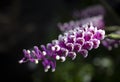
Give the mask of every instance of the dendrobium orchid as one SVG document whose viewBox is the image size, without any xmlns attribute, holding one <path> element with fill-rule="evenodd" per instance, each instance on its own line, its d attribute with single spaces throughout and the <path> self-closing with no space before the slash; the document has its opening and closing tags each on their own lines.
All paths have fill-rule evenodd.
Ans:
<svg viewBox="0 0 120 82">
<path fill-rule="evenodd" d="M 23 59 L 20 60 L 19 63 L 23 63 L 28 61 L 33 62 L 37 64 L 40 60 L 42 63 L 42 64 L 44 67 L 45 72 L 47 72 L 51 67 L 52 71 L 53 72 L 54 72 L 56 68 L 56 61 L 58 60 L 62 62 L 64 62 L 68 56 L 69 57 L 73 60 L 76 58 L 77 54 L 78 53 L 82 55 L 82 56 L 86 58 L 88 55 L 88 53 L 90 50 L 98 48 L 100 44 L 100 40 L 103 40 L 105 36 L 105 31 L 94 26 L 93 25 L 92 23 L 87 23 L 89 24 L 83 24 L 85 25 L 75 27 L 75 28 L 65 32 L 64 33 L 59 35 L 57 39 L 52 41 L 53 42 L 46 44 L 48 45 L 41 45 L 40 48 L 38 46 L 34 46 L 33 50 L 28 50 L 24 49 L 23 51 L 24 55 Z"/>
</svg>

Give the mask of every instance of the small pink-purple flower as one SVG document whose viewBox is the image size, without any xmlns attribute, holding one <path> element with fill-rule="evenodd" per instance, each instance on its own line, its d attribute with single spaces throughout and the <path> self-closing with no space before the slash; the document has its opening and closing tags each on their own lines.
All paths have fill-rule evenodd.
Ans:
<svg viewBox="0 0 120 82">
<path fill-rule="evenodd" d="M 39 49 L 37 46 L 34 46 L 33 50 L 28 50 L 24 49 L 23 51 L 24 55 L 23 59 L 20 60 L 19 63 L 23 63 L 28 61 L 32 62 L 37 63 L 40 61 L 42 62 L 42 64 L 44 67 L 45 72 L 47 72 L 51 67 L 52 71 L 53 72 L 54 72 L 56 68 L 56 61 L 58 60 L 62 62 L 64 62 L 68 56 L 69 57 L 73 60 L 76 58 L 77 54 L 78 53 L 85 57 L 85 59 L 88 55 L 88 53 L 90 50 L 98 48 L 100 44 L 100 40 L 103 40 L 105 36 L 105 31 L 97 28 L 98 27 L 94 27 L 92 23 L 88 23 L 90 24 L 81 25 L 83 26 L 76 27 L 72 30 L 67 31 L 61 35 L 58 36 L 58 39 L 54 40 L 50 43 L 49 43 L 45 46 L 46 45 L 41 45 Z"/>
</svg>

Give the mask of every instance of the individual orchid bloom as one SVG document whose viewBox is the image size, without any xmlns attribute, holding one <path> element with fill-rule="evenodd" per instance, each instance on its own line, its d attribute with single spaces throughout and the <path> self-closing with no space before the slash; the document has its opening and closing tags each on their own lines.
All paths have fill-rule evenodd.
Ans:
<svg viewBox="0 0 120 82">
<path fill-rule="evenodd" d="M 23 51 L 24 55 L 23 59 L 20 60 L 19 63 L 29 62 L 33 62 L 37 64 L 40 60 L 42 63 L 42 64 L 44 67 L 45 72 L 47 72 L 51 67 L 52 72 L 54 72 L 56 68 L 56 61 L 58 60 L 62 62 L 64 62 L 68 56 L 69 57 L 73 60 L 76 58 L 77 54 L 79 54 L 86 58 L 88 56 L 88 52 L 93 49 L 97 49 L 98 48 L 100 44 L 100 40 L 103 40 L 105 36 L 105 31 L 94 26 L 93 25 L 92 23 L 87 23 L 89 24 L 85 24 L 81 26 L 78 26 L 71 30 L 67 31 L 62 34 L 60 34 L 56 40 L 52 40 L 52 42 L 47 44 L 48 45 L 41 45 L 40 47 L 36 46 L 34 46 L 33 50 L 28 50 L 24 49 Z"/>
</svg>

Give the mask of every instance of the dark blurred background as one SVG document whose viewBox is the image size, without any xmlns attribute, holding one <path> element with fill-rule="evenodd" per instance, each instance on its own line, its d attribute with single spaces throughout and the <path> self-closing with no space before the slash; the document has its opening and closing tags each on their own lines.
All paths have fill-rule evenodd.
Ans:
<svg viewBox="0 0 120 82">
<path fill-rule="evenodd" d="M 13 82 L 25 82 L 23 81 L 30 82 L 35 82 L 58 81 L 53 79 L 59 78 L 60 79 L 62 77 L 57 77 L 57 75 L 60 76 L 59 74 L 54 74 L 60 71 L 56 71 L 55 73 L 45 73 L 43 72 L 43 68 L 40 63 L 40 66 L 30 63 L 23 64 L 19 64 L 18 62 L 23 56 L 22 49 L 27 48 L 25 49 L 29 49 L 31 48 L 35 45 L 40 46 L 38 45 L 45 44 L 52 41 L 51 40 L 56 38 L 61 32 L 59 30 L 56 23 L 61 22 L 68 21 L 72 19 L 73 19 L 71 13 L 72 15 L 73 10 L 79 10 L 87 7 L 93 5 L 100 4 L 104 6 L 105 6 L 103 2 L 107 3 L 107 5 L 114 10 L 114 12 L 118 15 L 116 16 L 120 16 L 120 1 L 118 0 L 0 0 L 0 55 L 1 67 L 0 65 L 1 70 L 0 73 L 2 77 L 0 78 L 0 82 L 10 81 Z M 95 75 L 92 77 L 93 79 L 91 82 L 113 82 L 113 80 L 120 81 L 119 75 L 120 71 L 119 68 L 120 57 L 111 55 L 113 56 L 107 55 L 110 53 L 118 52 L 115 50 L 109 52 L 107 50 L 102 52 L 107 54 L 106 58 L 113 58 L 112 61 L 117 60 L 113 63 L 117 63 L 115 67 L 114 71 L 115 73 L 109 77 L 105 77 L 108 78 L 112 78 L 111 81 L 101 80 L 99 80 L 103 78 L 105 79 L 102 75 L 102 74 L 94 72 L 96 73 L 94 74 L 100 74 L 95 77 Z M 106 25 L 120 25 L 120 21 L 113 17 L 117 17 L 115 16 L 114 16 L 106 9 L 109 18 L 106 17 Z M 68 66 L 68 63 L 62 63 L 61 67 L 64 67 L 64 64 Z M 77 81 L 80 82 L 88 82 L 90 81 Z M 81 62 L 86 61 L 84 60 L 86 59 L 82 59 Z M 102 70 L 97 70 L 98 72 L 101 71 L 102 73 Z M 89 62 L 89 60 L 88 60 L 85 62 Z M 62 80 L 66 82 L 68 81 L 64 80 Z M 89 69 L 89 65 L 87 65 L 88 67 Z M 75 73 L 71 73 L 69 74 L 73 74 Z M 68 77 L 69 79 L 72 77 Z M 74 81 L 70 81 L 68 82 L 72 82 Z M 100 50 L 96 51 L 99 52 L 99 51 Z M 98 57 L 96 56 L 95 56 L 93 57 Z M 56 68 L 61 68 L 59 67 L 58 67 Z M 58 69 L 57 69 L 55 70 L 60 70 Z M 63 76 L 65 75 L 64 73 Z M 53 78 L 52 80 L 50 79 Z"/>
</svg>

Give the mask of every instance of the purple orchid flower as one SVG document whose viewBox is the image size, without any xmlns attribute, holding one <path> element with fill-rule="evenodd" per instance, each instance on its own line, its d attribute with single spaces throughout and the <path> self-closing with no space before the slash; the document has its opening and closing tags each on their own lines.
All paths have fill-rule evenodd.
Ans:
<svg viewBox="0 0 120 82">
<path fill-rule="evenodd" d="M 24 49 L 23 51 L 24 55 L 23 59 L 20 60 L 19 63 L 23 63 L 28 61 L 33 62 L 37 64 L 40 60 L 42 63 L 42 64 L 44 67 L 45 72 L 47 72 L 51 67 L 52 71 L 53 72 L 54 72 L 56 68 L 56 60 L 61 60 L 59 61 L 64 62 L 68 56 L 69 57 L 73 60 L 76 58 L 77 54 L 78 53 L 85 57 L 85 59 L 88 55 L 88 51 L 90 51 L 90 50 L 98 48 L 100 44 L 100 40 L 103 40 L 105 36 L 105 31 L 94 26 L 93 25 L 92 23 L 88 23 L 90 24 L 81 25 L 83 26 L 76 27 L 72 30 L 67 31 L 61 35 L 58 36 L 58 39 L 54 40 L 50 43 L 49 43 L 45 46 L 46 45 L 41 45 L 39 49 L 38 46 L 34 46 L 34 49 L 32 50 L 28 50 Z"/>
</svg>

